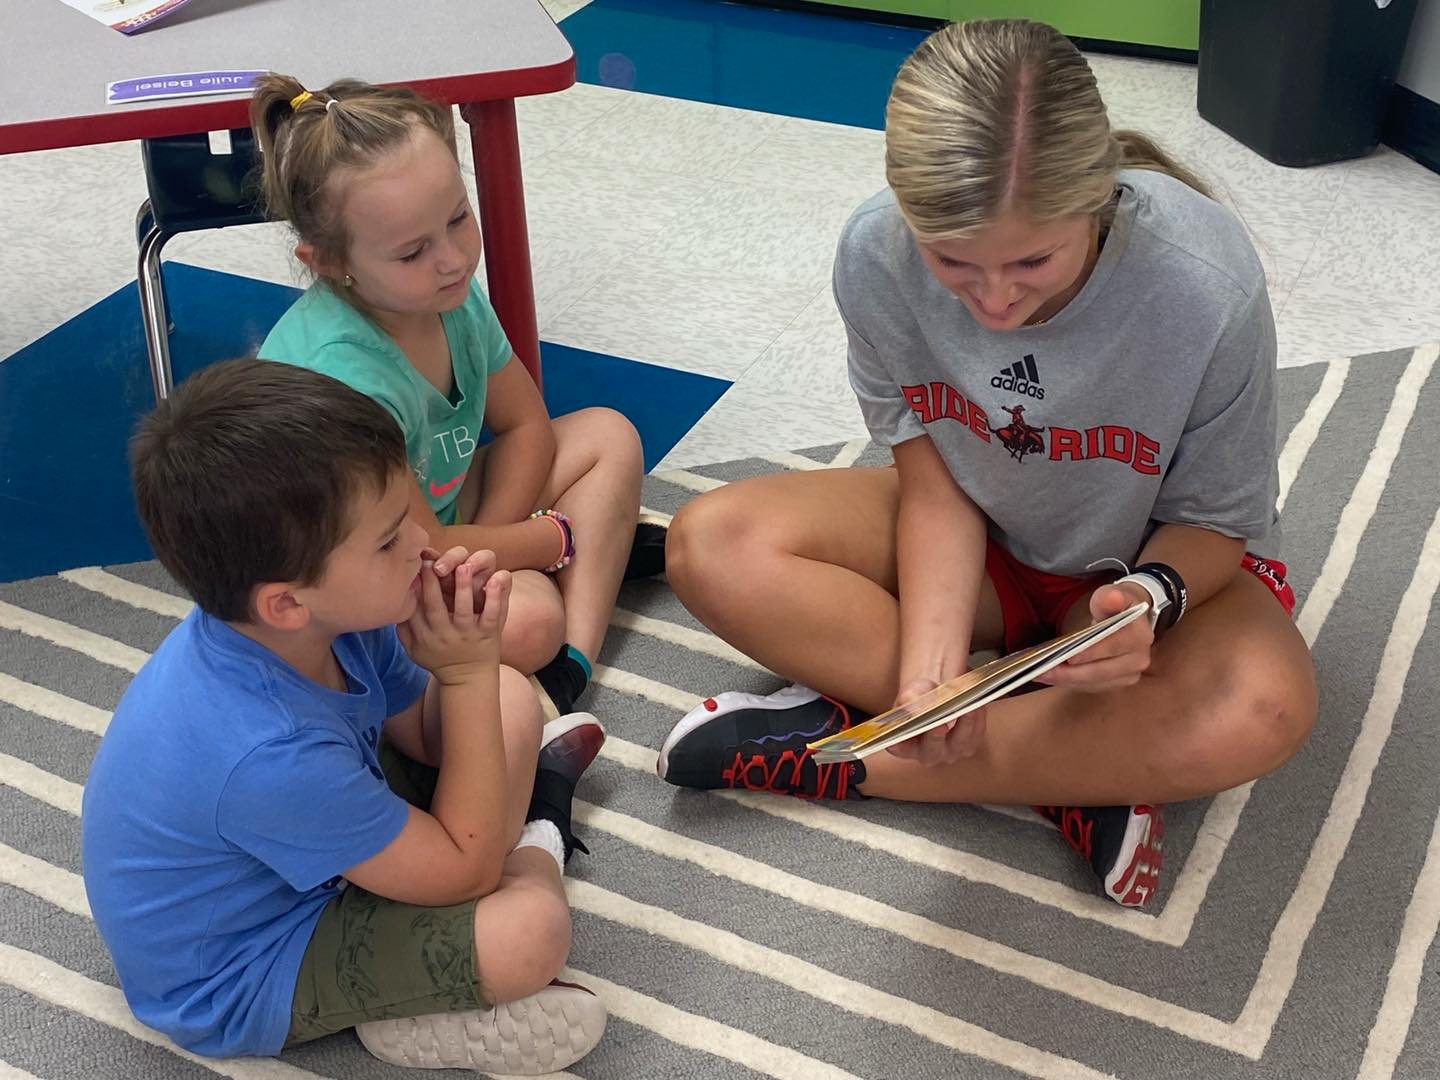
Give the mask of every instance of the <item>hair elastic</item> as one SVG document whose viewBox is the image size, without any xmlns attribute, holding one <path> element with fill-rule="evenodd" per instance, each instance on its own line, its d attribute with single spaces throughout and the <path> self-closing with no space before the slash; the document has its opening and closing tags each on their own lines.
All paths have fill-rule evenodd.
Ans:
<svg viewBox="0 0 1440 1080">
<path fill-rule="evenodd" d="M 339 104 L 338 100 L 332 97 L 325 103 L 325 107 L 328 114 L 331 108 Z"/>
<path fill-rule="evenodd" d="M 543 517 L 548 519 L 559 529 L 562 546 L 560 557 L 555 562 L 542 571 L 547 574 L 554 574 L 570 564 L 576 553 L 573 528 L 569 518 L 562 513 L 553 509 L 545 508 L 536 511 L 530 515 L 531 519 Z"/>
<path fill-rule="evenodd" d="M 302 90 L 299 94 L 295 95 L 290 101 L 290 105 L 292 111 L 296 110 L 314 95 L 308 90 Z"/>
</svg>

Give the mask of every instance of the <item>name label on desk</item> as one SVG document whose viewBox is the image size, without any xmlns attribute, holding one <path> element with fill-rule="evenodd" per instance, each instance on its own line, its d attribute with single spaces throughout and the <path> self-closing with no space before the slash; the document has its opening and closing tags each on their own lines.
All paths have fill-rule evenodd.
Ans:
<svg viewBox="0 0 1440 1080">
<path fill-rule="evenodd" d="M 226 70 L 149 76 L 118 81 L 107 84 L 107 104 L 131 103 L 148 100 L 249 92 L 264 70 Z"/>
</svg>

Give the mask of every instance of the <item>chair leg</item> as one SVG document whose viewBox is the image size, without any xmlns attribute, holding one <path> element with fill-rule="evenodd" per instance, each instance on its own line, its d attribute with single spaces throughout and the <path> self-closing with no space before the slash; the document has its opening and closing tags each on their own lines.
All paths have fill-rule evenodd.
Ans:
<svg viewBox="0 0 1440 1080">
<path fill-rule="evenodd" d="M 140 239 L 137 279 L 143 325 L 153 389 L 157 403 L 166 399 L 174 386 L 168 342 L 169 322 L 161 268 L 161 250 L 170 236 L 152 224 Z M 145 214 L 142 207 L 142 222 Z"/>
<path fill-rule="evenodd" d="M 150 201 L 146 199 L 141 204 L 138 210 L 136 220 L 136 231 L 137 247 L 144 247 L 146 238 L 156 227 Z M 168 298 L 163 291 L 163 279 L 162 277 L 160 296 L 161 308 L 168 331 L 173 333 L 174 325 L 169 310 Z M 173 233 L 167 235 L 165 239 L 167 241 Z"/>
</svg>

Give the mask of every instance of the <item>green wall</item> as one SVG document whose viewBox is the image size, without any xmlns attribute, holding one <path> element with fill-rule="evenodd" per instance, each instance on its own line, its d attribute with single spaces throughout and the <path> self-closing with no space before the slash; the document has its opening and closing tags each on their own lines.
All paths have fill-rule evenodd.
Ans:
<svg viewBox="0 0 1440 1080">
<path fill-rule="evenodd" d="M 1189 50 L 1198 48 L 1199 0 L 823 0 L 828 3 L 850 7 L 951 20 L 982 17 L 1027 17 L 1051 23 L 1067 35 Z"/>
</svg>

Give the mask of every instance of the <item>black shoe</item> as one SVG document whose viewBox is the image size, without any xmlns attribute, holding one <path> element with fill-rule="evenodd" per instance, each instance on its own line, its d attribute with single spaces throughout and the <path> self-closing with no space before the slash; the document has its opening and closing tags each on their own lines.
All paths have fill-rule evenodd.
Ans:
<svg viewBox="0 0 1440 1080">
<path fill-rule="evenodd" d="M 530 681 L 540 701 L 543 717 L 547 723 L 574 712 L 578 701 L 588 687 L 589 675 L 585 667 L 572 655 L 569 645 L 562 645 L 555 657 L 530 676 Z"/>
<path fill-rule="evenodd" d="M 1103 807 L 1038 806 L 1033 808 L 1057 826 L 1066 842 L 1089 862 L 1107 896 L 1123 906 L 1138 907 L 1146 905 L 1158 890 L 1163 858 L 1164 806 L 1135 805 Z"/>
<path fill-rule="evenodd" d="M 579 778 L 594 760 L 605 740 L 605 732 L 596 718 L 588 713 L 576 712 L 545 724 L 538 756 L 535 783 L 526 821 L 547 820 L 555 824 L 564 845 L 566 863 L 576 849 L 589 854 L 589 850 L 574 834 L 571 822 L 572 801 Z"/>
<path fill-rule="evenodd" d="M 665 547 L 668 531 L 664 525 L 641 521 L 636 527 L 631 549 L 622 580 L 629 581 L 658 576 L 665 571 Z"/>
<path fill-rule="evenodd" d="M 845 729 L 865 716 L 853 716 L 850 708 L 803 686 L 790 686 L 767 696 L 730 692 L 706 700 L 682 719 L 663 742 L 657 764 L 658 775 L 674 785 L 705 789 L 729 788 L 786 794 L 813 799 L 863 798 L 857 788 L 865 776 L 864 766 L 858 762 L 817 765 L 807 744 Z"/>
</svg>

